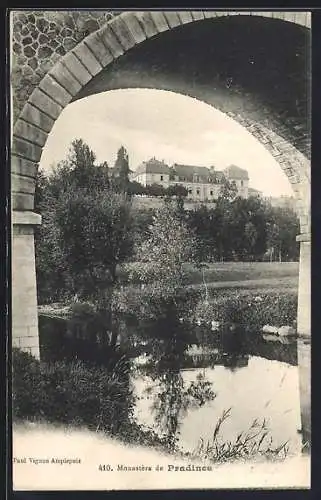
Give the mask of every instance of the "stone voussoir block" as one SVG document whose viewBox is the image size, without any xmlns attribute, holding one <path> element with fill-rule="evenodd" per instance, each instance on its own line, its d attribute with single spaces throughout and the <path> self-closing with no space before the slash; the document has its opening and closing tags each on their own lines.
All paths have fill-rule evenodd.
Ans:
<svg viewBox="0 0 321 500">
<path fill-rule="evenodd" d="M 72 99 L 73 95 L 63 87 L 52 77 L 49 72 L 42 80 L 39 85 L 40 89 L 50 96 L 55 101 L 63 107 L 65 107 Z"/>
<path fill-rule="evenodd" d="M 137 17 L 135 12 L 131 12 L 123 15 L 121 18 L 124 22 L 132 35 L 136 44 L 138 44 L 144 41 L 147 37 L 142 26 L 139 21 Z"/>
<path fill-rule="evenodd" d="M 97 75 L 103 68 L 102 64 L 93 51 L 86 43 L 82 42 L 76 46 L 73 50 L 73 52 L 82 63 L 88 70 L 91 74 L 93 76 Z"/>
<path fill-rule="evenodd" d="M 100 29 L 99 33 L 103 42 L 106 46 L 114 58 L 117 58 L 123 54 L 124 54 L 124 49 L 120 43 L 112 30 L 109 23 Z"/>
<path fill-rule="evenodd" d="M 84 86 L 92 79 L 92 75 L 90 73 L 86 68 L 77 58 L 73 52 L 68 52 L 61 61 L 62 63 L 67 69 L 82 86 Z"/>
<path fill-rule="evenodd" d="M 102 40 L 99 32 L 94 32 L 86 38 L 82 43 L 89 48 L 95 56 L 100 63 L 103 68 L 104 68 L 113 61 L 113 56 L 110 51 L 105 45 Z"/>
<path fill-rule="evenodd" d="M 178 13 L 175 11 L 164 11 L 164 15 L 165 15 L 167 21 L 170 28 L 174 28 L 181 25 L 181 22 Z"/>
<path fill-rule="evenodd" d="M 19 174 L 25 176 L 35 179 L 37 173 L 38 167 L 37 163 L 19 157 L 14 155 L 11 155 L 11 173 Z"/>
<path fill-rule="evenodd" d="M 155 21 L 152 16 L 152 12 L 148 11 L 137 11 L 134 13 L 137 20 L 140 24 L 141 25 L 145 35 L 145 38 L 150 38 L 154 36 L 160 32 L 160 31 L 157 27 Z"/>
<path fill-rule="evenodd" d="M 11 188 L 13 192 L 20 192 L 30 194 L 34 194 L 35 192 L 35 180 L 30 177 L 21 176 L 21 175 L 13 173 L 11 173 Z"/>
<path fill-rule="evenodd" d="M 204 11 L 204 17 L 207 18 L 211 18 L 221 16 L 227 15 L 226 14 L 222 12 L 221 14 L 221 12 L 213 11 Z"/>
<path fill-rule="evenodd" d="M 39 162 L 41 157 L 42 148 L 35 144 L 28 142 L 21 138 L 14 135 L 13 137 L 11 150 L 13 154 L 16 153 L 17 155 L 32 161 L 35 162 Z"/>
<path fill-rule="evenodd" d="M 170 30 L 169 29 L 169 25 L 167 20 L 163 12 L 159 11 L 154 11 L 150 12 L 151 19 L 152 19 L 157 29 L 158 34 L 159 33 Z"/>
<path fill-rule="evenodd" d="M 59 60 L 53 67 L 50 71 L 49 74 L 57 81 L 66 89 L 68 93 L 74 96 L 81 90 L 82 86 L 78 80 L 70 73 L 62 63 L 62 60 Z"/>
<path fill-rule="evenodd" d="M 126 23 L 124 19 L 127 15 L 132 13 L 127 13 L 121 15 L 114 18 L 110 24 L 110 27 L 116 36 L 124 50 L 126 51 L 133 47 L 137 43 L 134 37 Z"/>
<path fill-rule="evenodd" d="M 202 20 L 204 19 L 204 12 L 202 11 L 191 11 L 192 16 L 195 21 Z"/>
<path fill-rule="evenodd" d="M 36 144 L 41 147 L 43 147 L 47 139 L 48 134 L 42 130 L 35 126 L 31 124 L 20 119 L 16 123 L 14 129 L 14 134 L 19 137 L 27 139 L 27 140 Z"/>
<path fill-rule="evenodd" d="M 187 10 L 185 11 L 180 11 L 179 10 L 178 15 L 182 24 L 186 24 L 192 22 L 193 22 L 193 18 L 191 12 Z"/>
<path fill-rule="evenodd" d="M 45 132 L 49 133 L 53 126 L 55 121 L 46 114 L 42 112 L 37 108 L 30 103 L 26 103 L 23 109 L 21 114 L 21 118 L 29 122 L 34 124 L 40 128 Z"/>
<path fill-rule="evenodd" d="M 54 101 L 43 92 L 42 92 L 40 88 L 35 88 L 28 101 L 46 114 L 55 121 L 58 117 L 63 109 L 63 107 Z"/>
<path fill-rule="evenodd" d="M 13 210 L 22 211 L 33 210 L 34 208 L 34 195 L 23 193 L 12 193 L 11 204 L 12 211 Z"/>
</svg>

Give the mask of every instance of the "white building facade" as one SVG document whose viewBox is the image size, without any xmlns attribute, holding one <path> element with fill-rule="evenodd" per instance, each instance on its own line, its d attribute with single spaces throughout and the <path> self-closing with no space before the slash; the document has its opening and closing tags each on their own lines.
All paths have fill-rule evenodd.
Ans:
<svg viewBox="0 0 321 500">
<path fill-rule="evenodd" d="M 249 179 L 247 171 L 236 166 L 232 165 L 223 171 L 218 171 L 211 167 L 205 167 L 189 165 L 185 165 L 174 163 L 171 167 L 162 161 L 153 158 L 143 163 L 131 174 L 131 180 L 139 183 L 144 186 L 156 184 L 165 188 L 176 185 L 180 185 L 186 188 L 188 192 L 187 198 L 196 201 L 215 201 L 218 197 L 224 180 L 234 183 L 237 188 L 238 195 L 244 198 L 248 198 L 248 187 Z"/>
</svg>

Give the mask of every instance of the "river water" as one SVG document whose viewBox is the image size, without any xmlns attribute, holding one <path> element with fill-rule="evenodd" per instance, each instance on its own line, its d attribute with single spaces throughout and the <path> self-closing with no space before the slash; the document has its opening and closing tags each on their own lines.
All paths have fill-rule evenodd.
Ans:
<svg viewBox="0 0 321 500">
<path fill-rule="evenodd" d="M 282 444 L 288 440 L 289 453 L 297 453 L 300 449 L 301 444 L 300 427 L 300 410 L 298 368 L 295 362 L 287 362 L 296 356 L 291 356 L 296 350 L 295 343 L 288 346 L 282 346 L 280 342 L 262 342 L 261 349 L 252 349 L 251 354 L 241 354 L 233 363 L 221 362 L 215 365 L 199 368 L 182 369 L 181 373 L 185 384 L 195 379 L 199 373 L 204 374 L 216 396 L 213 400 L 206 403 L 199 407 L 189 409 L 180 417 L 179 434 L 179 444 L 181 448 L 191 451 L 195 450 L 201 437 L 205 440 L 211 439 L 216 423 L 224 411 L 230 408 L 230 416 L 221 427 L 220 435 L 222 439 L 234 441 L 239 433 L 248 429 L 256 418 L 261 422 L 265 419 L 267 427 L 273 440 L 273 446 Z M 147 375 L 140 375 L 135 378 L 134 384 L 136 393 L 139 398 L 136 405 L 136 417 L 141 424 L 158 429 L 153 404 L 159 391 L 157 383 L 153 382 Z M 282 352 L 283 348 L 283 356 L 273 354 Z M 226 355 L 227 361 L 230 356 Z"/>
</svg>

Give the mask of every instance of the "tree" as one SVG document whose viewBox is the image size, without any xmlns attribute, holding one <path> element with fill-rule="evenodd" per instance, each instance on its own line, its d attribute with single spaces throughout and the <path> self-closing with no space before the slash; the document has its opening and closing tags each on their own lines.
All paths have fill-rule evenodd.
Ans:
<svg viewBox="0 0 321 500">
<path fill-rule="evenodd" d="M 145 348 L 152 356 L 149 374 L 153 379 L 159 379 L 159 388 L 158 397 L 154 407 L 158 423 L 164 423 L 167 431 L 168 444 L 174 448 L 181 414 L 186 408 L 189 400 L 200 394 L 209 399 L 215 397 L 204 380 L 199 380 L 186 390 L 181 373 L 182 360 L 187 347 L 194 342 L 194 327 L 188 320 L 195 298 L 189 297 L 186 291 L 186 263 L 198 264 L 195 258 L 195 237 L 179 213 L 175 202 L 167 200 L 162 207 L 156 211 L 147 237 L 136 250 L 137 266 L 128 269 L 132 281 L 141 282 L 142 288 L 133 288 L 120 291 L 117 297 L 117 304 L 123 314 L 136 319 L 136 326 L 132 324 L 131 329 L 145 341 Z"/>
<path fill-rule="evenodd" d="M 129 173 L 130 175 L 129 160 L 127 150 L 122 145 L 118 151 L 113 171 L 114 181 L 114 187 L 124 193 L 127 192 L 129 185 Z"/>
<path fill-rule="evenodd" d="M 174 184 L 176 185 L 171 185 L 167 188 L 166 193 L 169 197 L 175 196 L 184 198 L 187 197 L 188 193 L 188 191 L 184 186 L 179 184 Z"/>
<path fill-rule="evenodd" d="M 162 185 L 154 183 L 155 184 L 148 185 L 146 186 L 145 191 L 147 195 L 152 196 L 158 197 L 165 196 L 166 194 L 166 190 Z"/>
<path fill-rule="evenodd" d="M 75 294 L 84 299 L 98 300 L 106 288 L 114 286 L 116 279 L 116 266 L 130 255 L 133 245 L 131 226 L 131 205 L 125 194 L 116 193 L 111 189 L 106 164 L 94 165 L 95 155 L 83 141 L 77 140 L 72 143 L 68 158 L 57 167 L 49 178 L 46 190 L 46 199 L 42 206 L 43 222 L 40 235 L 36 241 L 37 255 L 37 270 L 41 274 L 43 269 L 50 268 L 52 277 L 60 275 L 60 286 L 56 291 L 56 295 L 64 293 L 70 296 Z M 56 288 L 56 280 L 52 280 L 52 288 Z M 47 280 L 49 275 L 45 273 Z"/>
<path fill-rule="evenodd" d="M 138 333 L 149 340 L 153 338 L 155 350 L 155 362 L 159 366 L 167 363 L 166 355 L 177 349 L 176 354 L 185 350 L 189 337 L 188 327 L 181 325 L 180 318 L 187 316 L 190 310 L 190 305 L 186 293 L 186 262 L 196 263 L 195 254 L 195 237 L 181 218 L 174 203 L 166 202 L 161 209 L 157 210 L 154 216 L 146 238 L 136 250 L 135 255 L 137 265 L 128 267 L 129 280 L 141 284 L 143 288 L 123 290 L 117 300 L 119 304 L 123 304 L 124 312 L 131 311 L 134 316 L 139 318 Z"/>
<path fill-rule="evenodd" d="M 219 192 L 218 200 L 219 202 L 223 200 L 228 202 L 232 201 L 237 197 L 238 193 L 238 191 L 235 182 L 230 182 L 225 176 L 222 182 L 221 188 Z"/>
</svg>

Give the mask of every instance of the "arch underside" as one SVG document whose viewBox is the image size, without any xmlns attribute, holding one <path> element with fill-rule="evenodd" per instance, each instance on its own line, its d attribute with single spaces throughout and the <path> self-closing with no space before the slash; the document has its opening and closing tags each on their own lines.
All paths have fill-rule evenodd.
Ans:
<svg viewBox="0 0 321 500">
<path fill-rule="evenodd" d="M 196 98 L 216 107 L 237 121 L 249 131 L 271 152 L 287 175 L 296 194 L 303 232 L 308 232 L 310 172 L 309 152 L 310 146 L 308 99 L 309 95 L 308 55 L 309 13 L 255 13 L 249 17 L 249 13 L 213 12 L 172 12 L 125 12 L 110 21 L 98 31 L 91 34 L 57 62 L 31 94 L 14 126 L 12 146 L 12 208 L 19 211 L 33 210 L 34 204 L 35 174 L 48 134 L 62 111 L 71 102 L 95 93 L 117 88 L 148 87 L 176 91 Z M 275 55 L 272 40 L 281 35 L 283 50 Z"/>
</svg>

